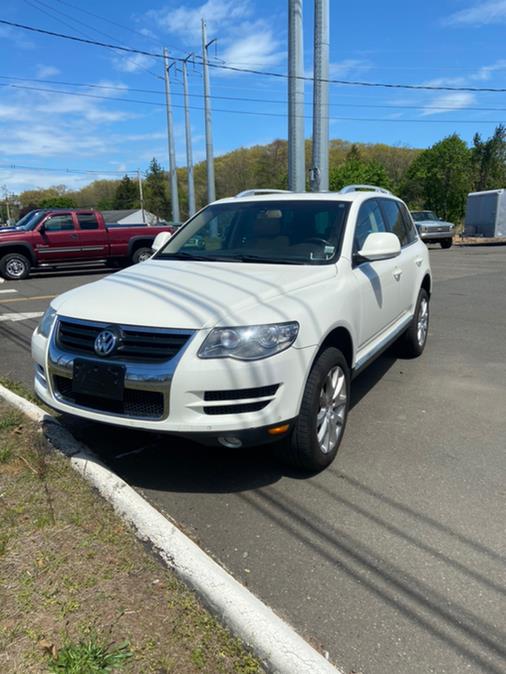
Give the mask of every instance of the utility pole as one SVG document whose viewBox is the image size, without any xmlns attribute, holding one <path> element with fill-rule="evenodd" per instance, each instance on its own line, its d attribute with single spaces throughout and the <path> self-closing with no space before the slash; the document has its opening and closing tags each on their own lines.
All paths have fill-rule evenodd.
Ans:
<svg viewBox="0 0 506 674">
<path fill-rule="evenodd" d="M 303 40 L 303 0 L 289 0 L 289 27 L 288 62 L 289 71 L 288 88 L 288 189 L 297 192 L 305 192 L 305 181 L 304 94 Z"/>
<path fill-rule="evenodd" d="M 314 71 L 313 94 L 313 136 L 311 182 L 311 188 L 313 192 L 327 191 L 329 187 L 328 165 L 329 155 L 328 89 L 329 43 L 329 0 L 314 0 Z"/>
<path fill-rule="evenodd" d="M 144 203 L 143 188 L 141 174 L 139 169 L 137 169 L 137 175 L 139 194 L 140 204 L 142 215 L 142 221 L 145 225 L 146 220 L 145 215 Z"/>
<path fill-rule="evenodd" d="M 205 118 L 206 164 L 207 162 L 207 187 L 208 203 L 212 202 L 216 199 L 215 188 L 214 161 L 213 152 L 212 126 L 210 100 L 210 88 L 207 49 L 215 40 L 212 40 L 207 44 L 206 27 L 205 19 L 201 19 L 202 35 L 202 51 L 203 73 L 204 96 Z"/>
<path fill-rule="evenodd" d="M 182 63 L 183 77 L 184 107 L 186 146 L 187 172 L 188 188 L 188 215 L 191 217 L 196 211 L 193 166 L 192 149 L 191 126 L 189 107 L 188 80 L 187 75 L 187 62 L 194 54 L 190 54 Z"/>
<path fill-rule="evenodd" d="M 168 51 L 164 47 L 163 52 L 165 91 L 167 120 L 168 143 L 169 165 L 170 188 L 171 198 L 172 221 L 176 223 L 180 222 L 180 218 L 178 190 L 175 151 L 173 125 L 173 121 L 171 101 Z"/>
</svg>

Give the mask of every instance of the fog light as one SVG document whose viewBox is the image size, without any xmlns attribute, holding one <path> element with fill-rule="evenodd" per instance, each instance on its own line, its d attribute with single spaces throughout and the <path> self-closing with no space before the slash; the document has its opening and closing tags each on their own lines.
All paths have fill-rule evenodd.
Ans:
<svg viewBox="0 0 506 674">
<path fill-rule="evenodd" d="M 242 445 L 242 441 L 238 438 L 234 436 L 224 436 L 218 438 L 219 443 L 228 448 L 240 448 Z"/>
<path fill-rule="evenodd" d="M 280 426 L 279 426 L 268 429 L 268 434 L 274 436 L 280 435 L 286 433 L 289 429 L 289 424 L 285 424 Z"/>
</svg>

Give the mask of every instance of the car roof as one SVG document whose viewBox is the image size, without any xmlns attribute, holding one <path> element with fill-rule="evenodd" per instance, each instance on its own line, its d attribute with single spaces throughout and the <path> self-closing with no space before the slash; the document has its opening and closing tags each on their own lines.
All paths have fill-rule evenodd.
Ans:
<svg viewBox="0 0 506 674">
<path fill-rule="evenodd" d="M 320 201 L 361 202 L 371 198 L 387 198 L 402 201 L 393 194 L 370 190 L 361 190 L 359 191 L 345 193 L 337 192 L 276 192 L 265 194 L 251 194 L 243 196 L 238 196 L 230 197 L 218 200 L 212 203 L 219 203 L 260 202 L 301 201 Z"/>
</svg>

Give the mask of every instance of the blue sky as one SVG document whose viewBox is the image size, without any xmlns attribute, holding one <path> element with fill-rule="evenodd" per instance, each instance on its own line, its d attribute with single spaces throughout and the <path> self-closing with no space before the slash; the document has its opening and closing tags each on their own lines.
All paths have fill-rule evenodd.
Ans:
<svg viewBox="0 0 506 674">
<path fill-rule="evenodd" d="M 62 183 L 78 188 L 96 177 L 117 177 L 111 171 L 144 170 L 153 155 L 167 166 L 166 125 L 160 59 L 126 54 L 0 26 L 0 85 L 0 113 L 0 184 L 13 191 Z M 506 65 L 504 50 L 506 0 L 427 0 L 420 2 L 364 0 L 359 4 L 330 0 L 331 26 L 330 77 L 374 82 L 427 83 L 453 86 L 506 87 Z M 210 55 L 232 65 L 286 72 L 287 4 L 285 0 L 178 0 L 136 2 L 130 0 L 2 0 L 0 18 L 55 31 L 156 52 L 165 46 L 178 58 L 200 48 L 200 17 L 208 22 L 208 38 L 218 38 L 217 48 L 211 48 Z M 430 92 L 330 85 L 330 136 L 350 141 L 377 142 L 424 147 L 455 131 L 470 142 L 475 131 L 490 136 L 497 122 L 506 119 L 506 93 Z M 223 71 L 211 68 L 215 153 L 220 154 L 241 146 L 249 146 L 287 137 L 286 80 Z M 194 161 L 204 158 L 201 70 L 189 65 Z M 178 166 L 185 164 L 181 74 L 175 73 L 173 96 Z M 311 73 L 313 2 L 304 0 L 305 69 Z M 306 86 L 306 136 L 311 136 L 311 86 Z M 96 98 L 34 90 L 33 87 L 100 96 Z M 66 169 L 95 170 L 97 174 L 66 173 Z M 143 103 L 120 102 L 114 98 L 134 99 Z"/>
</svg>

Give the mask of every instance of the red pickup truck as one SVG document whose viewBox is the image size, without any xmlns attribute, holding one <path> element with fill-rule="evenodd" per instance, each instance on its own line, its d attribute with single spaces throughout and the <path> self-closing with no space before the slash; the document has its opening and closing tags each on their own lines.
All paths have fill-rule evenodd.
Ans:
<svg viewBox="0 0 506 674">
<path fill-rule="evenodd" d="M 14 227 L 0 229 L 0 275 L 9 280 L 17 280 L 27 278 L 32 268 L 102 260 L 109 264 L 116 263 L 135 264 L 148 258 L 151 254 L 151 244 L 158 233 L 173 230 L 171 226 L 155 226 L 137 225 L 131 226 L 107 225 L 99 211 L 84 209 L 43 209 L 33 211 L 17 223 Z"/>
</svg>

